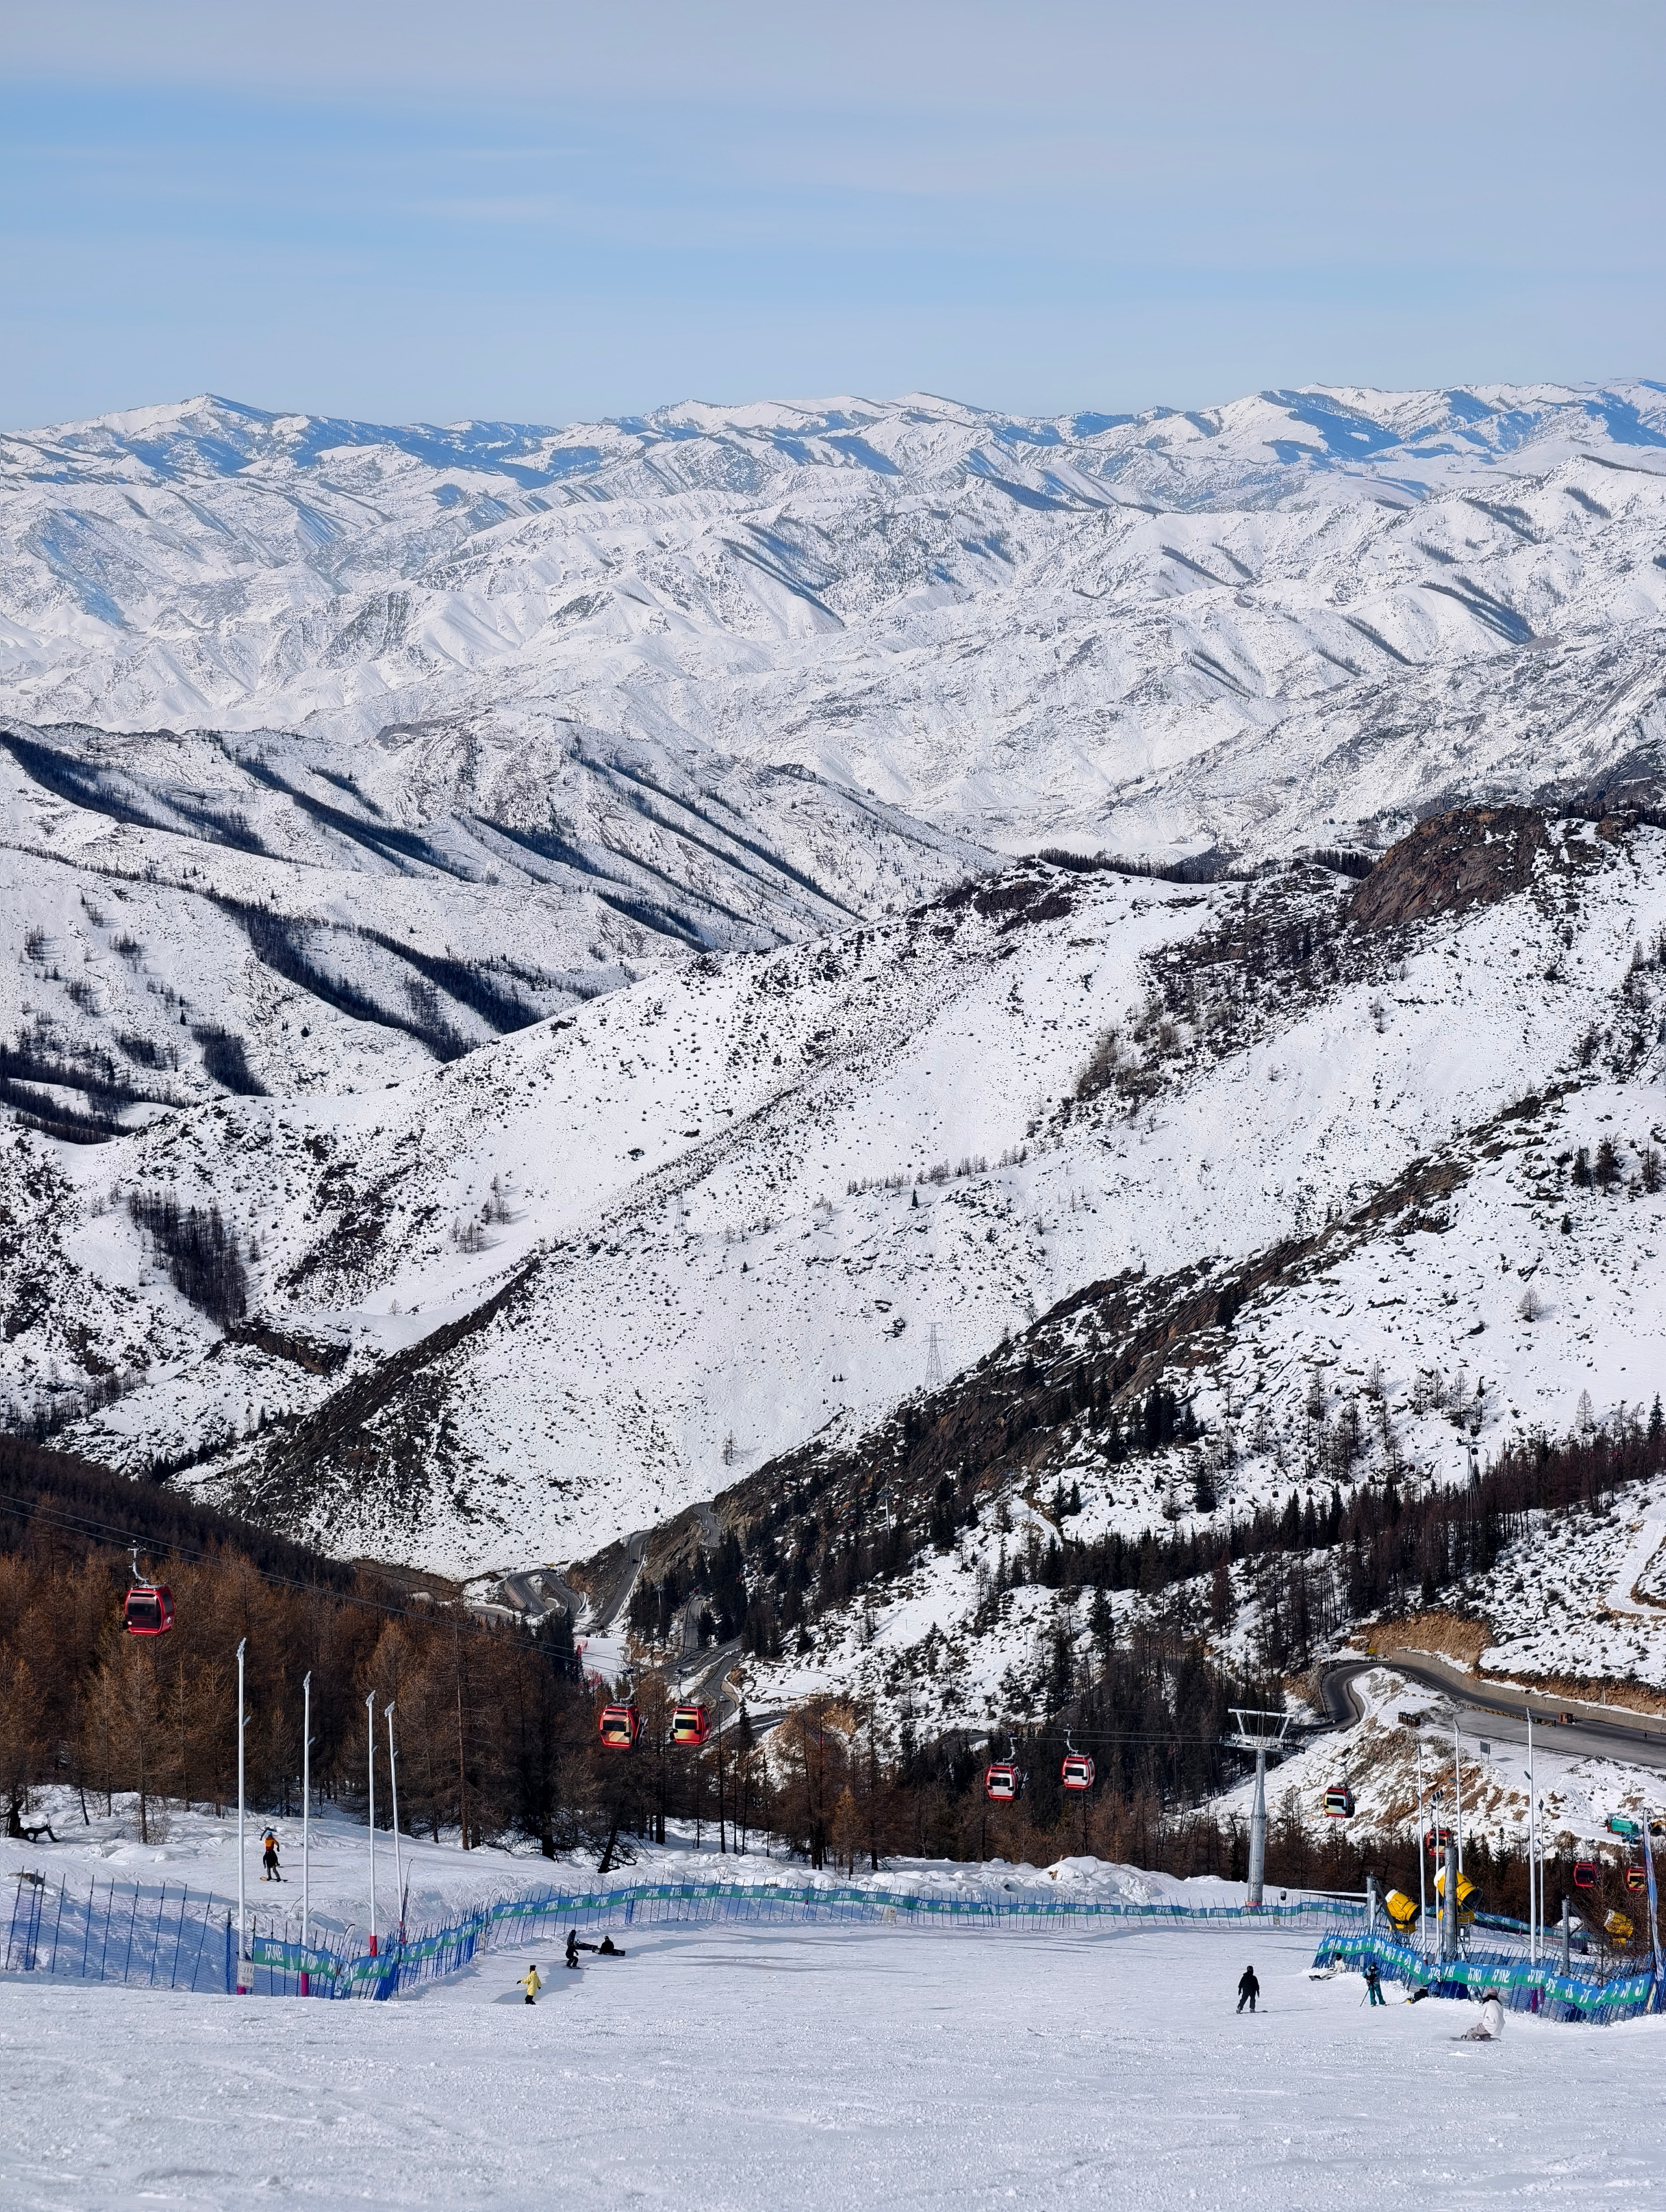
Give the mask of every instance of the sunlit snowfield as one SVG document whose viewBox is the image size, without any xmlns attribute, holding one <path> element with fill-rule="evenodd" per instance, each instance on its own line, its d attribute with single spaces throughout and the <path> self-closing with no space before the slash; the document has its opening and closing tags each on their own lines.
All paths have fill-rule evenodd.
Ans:
<svg viewBox="0 0 1666 2212">
<path fill-rule="evenodd" d="M 821 1928 L 632 1930 L 628 1958 L 566 1973 L 550 1948 L 496 1955 L 423 1997 L 380 2006 L 204 1998 L 11 1981 L 0 1997 L 0 2201 L 9 2207 L 245 2206 L 271 2193 L 295 2203 L 383 2205 L 666 2205 L 678 2212 L 1061 2203 L 1162 2207 L 1566 2204 L 1666 2199 L 1666 2120 L 1658 2095 L 1666 2021 L 1583 2031 L 1510 2018 L 1497 2045 L 1456 2041 L 1475 2011 L 1440 2001 L 1367 2011 L 1357 1977 L 1310 1982 L 1312 1936 L 1160 1930 L 1091 1938 Z M 1257 1964 L 1264 2004 L 1256 2018 L 1235 2014 L 1235 1984 L 1247 1955 Z M 531 2012 L 513 1984 L 531 1957 L 550 1984 Z"/>
</svg>

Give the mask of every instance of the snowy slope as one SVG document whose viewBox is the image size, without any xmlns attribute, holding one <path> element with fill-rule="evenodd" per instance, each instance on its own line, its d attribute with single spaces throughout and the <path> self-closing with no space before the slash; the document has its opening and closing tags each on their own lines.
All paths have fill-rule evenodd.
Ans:
<svg viewBox="0 0 1666 2212">
<path fill-rule="evenodd" d="M 18 2207 L 101 2208 L 160 2196 L 216 2212 L 272 2191 L 299 2203 L 514 2209 L 618 2201 L 721 2204 L 728 2212 L 815 2212 L 833 2204 L 919 2212 L 982 2201 L 1329 2210 L 1341 2202 L 1375 2209 L 1431 2195 L 1466 2208 L 1537 2203 L 1556 2211 L 1647 2194 L 1662 2155 L 1659 2020 L 1583 2033 L 1511 2014 L 1499 2043 L 1460 2043 L 1473 2008 L 1440 2002 L 1366 2009 L 1357 1976 L 1309 1979 L 1314 1933 L 1154 1929 L 1081 1940 L 1059 1934 L 958 1938 L 871 1929 L 641 1927 L 624 1960 L 555 1974 L 530 2012 L 513 1984 L 530 1959 L 548 1969 L 550 1948 L 492 1954 L 413 2003 L 307 2005 L 119 1989 L 10 1988 L 0 2039 L 15 2092 L 0 2118 L 0 2190 Z M 1231 1994 L 1248 1956 L 1262 1984 L 1261 2010 L 1238 2017 Z"/>
<path fill-rule="evenodd" d="M 928 396 L 730 409 L 685 404 L 638 419 L 554 429 L 500 424 L 389 427 L 266 413 L 210 397 L 0 440 L 0 702 L 30 721 L 87 720 L 112 730 L 304 728 L 332 741 L 350 769 L 379 732 L 457 723 L 489 744 L 537 726 L 536 749 L 561 743 L 562 723 L 648 747 L 761 768 L 794 763 L 986 843 L 1144 849 L 1381 833 L 1432 799 L 1599 781 L 1658 744 L 1666 408 L 1658 385 L 1265 392 L 1205 412 L 1018 421 Z"/>
<path fill-rule="evenodd" d="M 148 1381 L 67 1435 L 117 1465 L 197 1466 L 222 1496 L 329 1542 L 465 1571 L 582 1555 L 716 1492 L 817 1433 L 856 1442 L 927 1379 L 933 1329 L 945 1376 L 1031 1329 L 1055 1358 L 1088 1322 L 1069 1303 L 1084 1287 L 1135 1269 L 1155 1302 L 1201 1262 L 1233 1267 L 1334 1225 L 1300 1263 L 1273 1272 L 1187 1382 L 1211 1431 L 1223 1510 L 1282 1491 L 1311 1446 L 1314 1389 L 1329 1423 L 1353 1402 L 1371 1441 L 1449 1480 L 1504 1437 L 1645 1403 L 1657 1376 L 1663 1197 L 1642 1191 L 1641 1157 L 1659 1118 L 1660 971 L 1632 962 L 1666 927 L 1666 835 L 1640 828 L 1618 843 L 1566 824 L 1523 893 L 1383 934 L 1336 930 L 1350 882 L 1315 869 L 1251 889 L 1286 935 L 1318 928 L 1322 949 L 1226 1034 L 1204 997 L 1167 1031 L 1142 1012 L 1177 961 L 1205 958 L 1240 924 L 1246 891 L 1031 867 L 868 929 L 654 977 L 423 1075 L 348 1097 L 220 1099 L 98 1148 L 60 1148 L 54 1214 L 33 1233 L 65 1288 L 3 1353 L 20 1397 L 85 1359 L 67 1321 L 114 1358 L 120 1333 L 156 1317 Z M 158 1280 L 145 1238 L 110 1197 L 116 1186 L 217 1204 L 258 1249 L 249 1300 L 270 1340 L 229 1345 Z M 1152 1514 L 1150 1470 L 1110 1467 L 1064 1436 L 1058 1472 L 1081 1481 L 1085 1512 L 1137 1534 Z M 1620 1141 L 1621 1190 L 1573 1189 L 1565 1159 L 1608 1133 Z M 1107 1025 L 1121 1029 L 1122 1085 L 1079 1100 L 1078 1082 Z M 335 1372 L 294 1355 L 308 1339 L 341 1347 Z M 1462 1362 L 1464 1434 L 1450 1411 Z M 1546 1310 L 1521 1317 L 1529 1277 Z"/>
</svg>

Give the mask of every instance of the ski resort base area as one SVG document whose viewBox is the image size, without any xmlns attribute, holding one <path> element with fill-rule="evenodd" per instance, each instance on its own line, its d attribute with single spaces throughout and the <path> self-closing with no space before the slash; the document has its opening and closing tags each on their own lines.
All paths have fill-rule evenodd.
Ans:
<svg viewBox="0 0 1666 2212">
<path fill-rule="evenodd" d="M 1496 2041 L 1466 2040 L 1481 2008 L 1441 2001 L 1411 2004 L 1395 1985 L 1375 2009 L 1356 1973 L 1314 1978 L 1311 1933 L 1236 1927 L 955 1936 L 883 1926 L 666 1927 L 630 1930 L 623 1955 L 564 1968 L 560 1942 L 490 1954 L 420 1996 L 374 2005 L 246 2000 L 9 1979 L 0 2003 L 0 2203 L 12 2208 L 245 2207 L 258 2202 L 378 2207 L 660 2206 L 733 2212 L 1012 2205 L 1307 2209 L 1638 2203 L 1666 2193 L 1666 2120 L 1657 2093 L 1666 2021 L 1581 2030 L 1509 2014 Z M 1245 1966 L 1260 1983 L 1258 2010 L 1235 2009 Z M 535 1963 L 542 1987 L 528 2007 L 522 1979 Z"/>
</svg>

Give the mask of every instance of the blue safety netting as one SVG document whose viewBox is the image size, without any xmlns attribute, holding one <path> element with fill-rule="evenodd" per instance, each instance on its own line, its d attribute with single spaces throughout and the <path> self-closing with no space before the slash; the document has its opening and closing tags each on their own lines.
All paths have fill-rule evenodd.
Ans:
<svg viewBox="0 0 1666 2212">
<path fill-rule="evenodd" d="M 356 1930 L 300 1938 L 289 1923 L 255 1914 L 249 1920 L 244 1952 L 253 1993 L 380 1998 L 457 1972 L 483 1950 L 518 1947 L 579 1928 L 677 1922 L 772 1924 L 840 1922 L 967 1931 L 1039 1928 L 1085 1929 L 1143 1923 L 1178 1926 L 1225 1923 L 1332 1926 L 1360 1917 L 1363 1908 L 1346 1900 L 1304 1901 L 1261 1907 L 1117 1902 L 987 1892 L 934 1894 L 812 1882 L 678 1881 L 539 1890 L 502 1896 L 477 1905 L 453 1922 L 386 1935 L 373 1954 Z M 235 1913 L 223 1899 L 182 1886 L 94 1881 L 85 1890 L 22 1878 L 17 1888 L 4 1958 L 5 1971 L 174 1989 L 225 1991 L 237 1986 Z"/>
<path fill-rule="evenodd" d="M 1376 1963 L 1382 1978 L 1443 1997 L 1476 2001 L 1495 1995 L 1507 2008 L 1560 2021 L 1609 2024 L 1662 2008 L 1653 1966 L 1608 1974 L 1563 1972 L 1557 1958 L 1530 1960 L 1523 1951 L 1480 1948 L 1470 1942 L 1456 1959 L 1426 1954 L 1414 1942 L 1385 1930 L 1358 1929 L 1330 1930 L 1320 1942 L 1316 1965 Z"/>
</svg>

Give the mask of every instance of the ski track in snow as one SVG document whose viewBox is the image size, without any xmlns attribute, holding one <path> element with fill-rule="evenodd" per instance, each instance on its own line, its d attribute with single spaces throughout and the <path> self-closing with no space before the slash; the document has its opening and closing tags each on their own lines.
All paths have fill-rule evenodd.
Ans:
<svg viewBox="0 0 1666 2212">
<path fill-rule="evenodd" d="M 423 1998 L 371 2007 L 11 1984 L 0 2014 L 8 2095 L 0 2113 L 0 2197 L 22 2212 L 155 2203 L 210 2212 L 279 2192 L 286 2202 L 375 2207 L 697 2203 L 718 2212 L 1000 2204 L 1321 2208 L 1653 2201 L 1666 2166 L 1666 2129 L 1654 2091 L 1666 2030 L 1659 2020 L 1578 2031 L 1510 2015 L 1496 2045 L 1457 2042 L 1473 2008 L 1441 2002 L 1365 2009 L 1357 1976 L 1309 1981 L 1314 1935 L 1248 1935 L 1240 1928 L 1079 1936 L 736 1928 L 633 1929 L 627 1959 L 566 1973 L 551 1946 L 491 1955 Z M 1257 1966 L 1265 2009 L 1237 2015 L 1234 1986 L 1247 1956 Z M 531 1960 L 549 1984 L 532 2010 L 513 1984 Z"/>
</svg>

